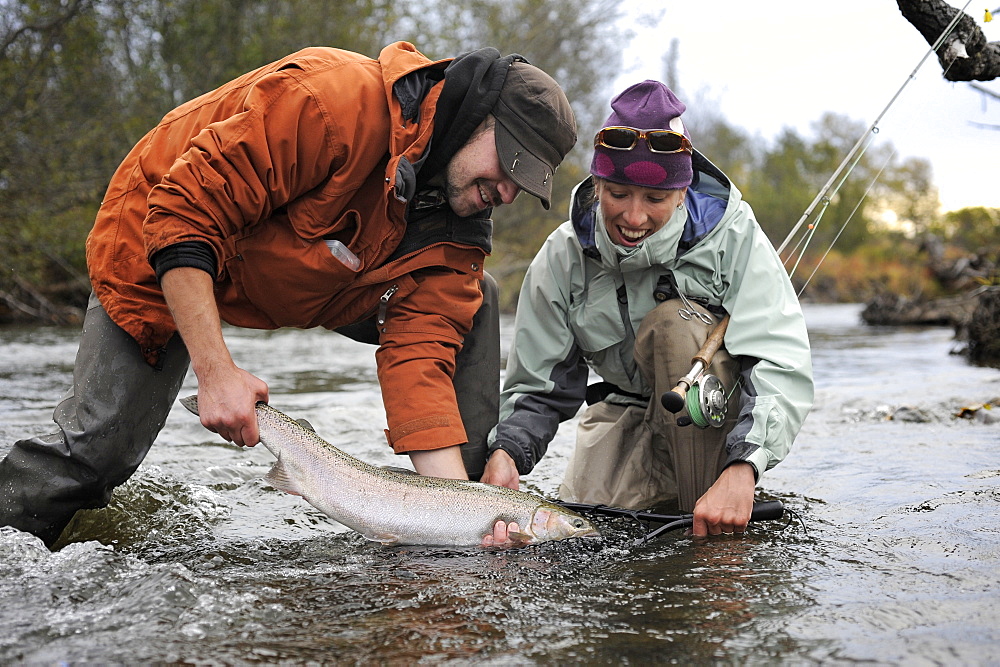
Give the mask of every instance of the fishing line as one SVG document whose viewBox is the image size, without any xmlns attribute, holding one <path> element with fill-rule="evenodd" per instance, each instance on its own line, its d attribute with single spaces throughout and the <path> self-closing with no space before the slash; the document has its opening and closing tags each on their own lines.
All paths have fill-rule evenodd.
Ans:
<svg viewBox="0 0 1000 667">
<path fill-rule="evenodd" d="M 801 298 L 802 294 L 823 263 L 846 228 L 877 181 L 879 177 L 891 160 L 897 153 L 893 150 L 874 177 L 848 217 L 840 228 L 824 254 L 817 263 L 812 272 L 806 280 L 798 292 L 797 297 Z"/>
<path fill-rule="evenodd" d="M 863 141 L 856 144 L 855 149 L 863 143 L 863 146 L 851 163 L 849 168 L 835 185 L 830 194 L 822 199 L 823 206 L 817 215 L 815 221 L 808 226 L 807 232 L 796 246 L 797 252 L 791 252 L 785 264 L 793 257 L 797 257 L 795 264 L 789 273 L 789 277 L 793 276 L 804 256 L 806 250 L 811 242 L 826 211 L 832 200 L 851 174 L 878 133 L 880 129 L 873 127 L 862 137 Z M 828 254 L 833 245 L 832 242 L 824 257 Z M 869 188 L 874 185 L 874 180 Z"/>
<path fill-rule="evenodd" d="M 908 84 L 916 78 L 916 74 L 930 56 L 936 52 L 951 34 L 965 13 L 972 0 L 968 0 L 964 7 L 955 14 L 951 21 L 932 46 L 923 56 L 907 78 L 866 131 L 858 140 L 807 208 L 776 251 L 781 254 L 814 212 L 817 206 L 822 203 L 823 207 L 814 223 L 810 226 L 805 238 L 806 246 L 815 233 L 815 228 L 833 197 L 853 170 L 878 131 L 878 124 L 900 96 Z M 946 73 L 958 56 L 957 52 L 945 69 Z M 846 174 L 840 175 L 847 168 Z M 797 247 L 802 245 L 801 239 Z M 828 248 L 825 258 L 830 251 Z M 829 246 L 832 250 L 833 243 Z"/>
</svg>

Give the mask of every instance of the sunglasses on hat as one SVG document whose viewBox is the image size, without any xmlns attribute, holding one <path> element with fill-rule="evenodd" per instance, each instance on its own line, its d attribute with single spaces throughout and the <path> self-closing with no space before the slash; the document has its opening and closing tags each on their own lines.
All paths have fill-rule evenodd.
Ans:
<svg viewBox="0 0 1000 667">
<path fill-rule="evenodd" d="M 596 134 L 594 142 L 595 148 L 599 146 L 615 150 L 633 150 L 640 139 L 644 139 L 650 152 L 657 153 L 674 153 L 685 151 L 689 153 L 693 153 L 693 146 L 688 138 L 680 133 L 669 130 L 656 129 L 652 130 L 640 130 L 635 128 L 618 126 L 604 127 Z"/>
</svg>

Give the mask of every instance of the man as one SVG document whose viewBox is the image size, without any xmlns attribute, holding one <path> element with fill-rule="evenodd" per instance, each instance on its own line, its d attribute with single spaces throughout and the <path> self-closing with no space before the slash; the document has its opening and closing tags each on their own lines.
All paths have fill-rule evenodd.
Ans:
<svg viewBox="0 0 1000 667">
<path fill-rule="evenodd" d="M 491 246 L 491 208 L 512 201 L 523 188 L 549 206 L 553 172 L 576 141 L 575 120 L 565 95 L 550 77 L 520 58 L 485 49 L 433 63 L 405 42 L 386 46 L 377 60 L 337 49 L 310 48 L 249 73 L 173 110 L 133 148 L 113 177 L 86 247 L 93 290 L 70 391 L 54 412 L 58 433 L 19 441 L 0 464 L 0 523 L 34 533 L 52 546 L 77 509 L 101 507 L 140 464 L 164 422 L 190 364 L 197 376 L 201 424 L 239 445 L 252 446 L 260 439 L 253 405 L 268 398 L 267 384 L 232 362 L 219 321 L 250 328 L 323 327 L 380 344 L 376 356 L 387 415 L 387 439 L 397 453 L 408 453 L 419 474 L 465 477 L 461 446 L 469 443 L 483 449 L 488 423 L 480 436 L 467 436 L 453 383 L 457 355 L 476 318 L 488 331 L 472 364 L 498 353 L 493 311 L 475 318 L 483 301 L 483 264 Z"/>
</svg>

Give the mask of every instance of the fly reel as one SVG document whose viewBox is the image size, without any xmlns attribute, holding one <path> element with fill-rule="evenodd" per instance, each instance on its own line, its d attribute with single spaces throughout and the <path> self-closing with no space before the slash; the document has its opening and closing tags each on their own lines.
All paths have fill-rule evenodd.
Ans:
<svg viewBox="0 0 1000 667">
<path fill-rule="evenodd" d="M 727 399 L 724 387 L 719 379 L 713 375 L 703 374 L 695 381 L 687 392 L 685 398 L 685 405 L 692 423 L 698 427 L 705 428 L 710 426 L 718 428 L 722 426 L 725 421 L 727 409 Z"/>
<path fill-rule="evenodd" d="M 689 421 L 683 416 L 676 421 L 681 426 L 692 423 L 699 427 L 721 427 L 726 419 L 727 401 L 723 384 L 716 376 L 702 373 L 709 366 L 713 356 L 722 344 L 729 321 L 728 313 L 715 328 L 692 360 L 693 365 L 688 374 L 681 378 L 673 389 L 662 394 L 659 400 L 665 409 L 676 414 L 683 408 L 687 408 Z"/>
</svg>

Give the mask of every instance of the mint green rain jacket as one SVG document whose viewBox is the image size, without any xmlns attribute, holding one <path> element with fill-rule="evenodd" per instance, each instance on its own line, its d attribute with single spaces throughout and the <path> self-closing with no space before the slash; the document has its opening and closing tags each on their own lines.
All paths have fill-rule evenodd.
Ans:
<svg viewBox="0 0 1000 667">
<path fill-rule="evenodd" d="M 740 192 L 719 169 L 695 151 L 695 177 L 684 204 L 663 228 L 629 252 L 612 244 L 592 202 L 593 182 L 588 178 L 575 188 L 570 205 L 570 218 L 549 236 L 528 269 L 520 292 L 514 334 L 506 368 L 499 423 L 490 436 L 490 452 L 501 448 L 510 454 L 521 474 L 528 474 L 544 454 L 560 423 L 573 417 L 584 403 L 590 371 L 624 391 L 604 399 L 613 402 L 636 403 L 623 392 L 657 400 L 638 372 L 633 357 L 634 335 L 645 315 L 658 304 L 654 295 L 661 277 L 670 273 L 683 294 L 723 308 L 732 316 L 724 340 L 726 350 L 741 363 L 741 407 L 738 421 L 727 440 L 728 464 L 742 460 L 752 464 L 757 477 L 784 459 L 813 402 L 813 385 L 809 341 L 801 309 L 785 269 Z"/>
</svg>

